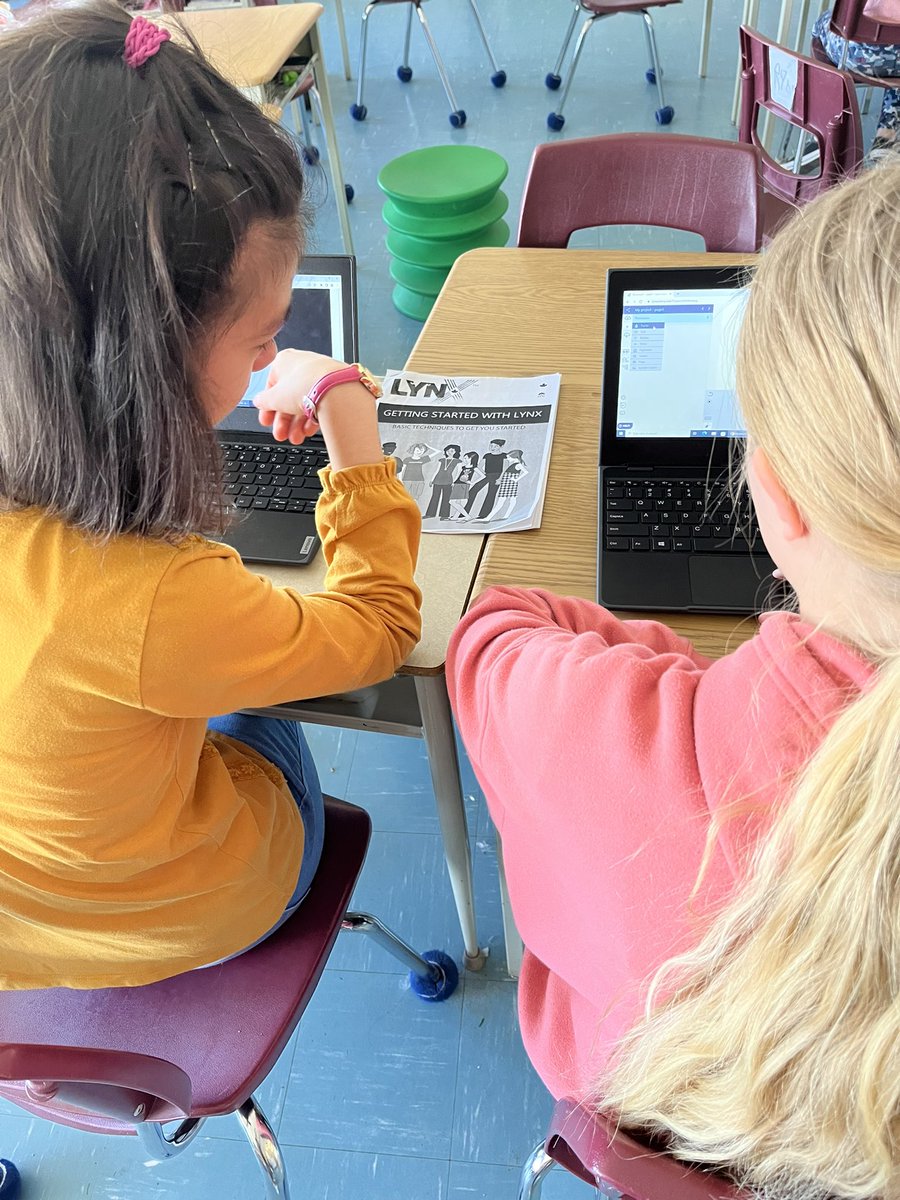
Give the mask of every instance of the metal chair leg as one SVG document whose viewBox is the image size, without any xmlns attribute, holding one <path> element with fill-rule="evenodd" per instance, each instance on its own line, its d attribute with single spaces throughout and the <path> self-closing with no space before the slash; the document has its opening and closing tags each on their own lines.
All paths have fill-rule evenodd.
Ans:
<svg viewBox="0 0 900 1200">
<path fill-rule="evenodd" d="M 520 1178 L 517 1200 L 539 1200 L 544 1178 L 554 1165 L 554 1161 L 546 1152 L 542 1141 L 534 1150 L 524 1165 Z"/>
<path fill-rule="evenodd" d="M 471 8 L 477 24 L 479 32 L 490 62 L 494 74 L 498 74 L 500 71 L 485 29 L 480 12 L 477 5 L 476 0 L 469 0 Z"/>
<path fill-rule="evenodd" d="M 368 20 L 371 13 L 378 4 L 378 0 L 372 0 L 364 9 L 361 20 L 360 45 L 358 73 L 358 81 L 356 101 L 354 108 L 362 115 L 357 119 L 363 119 L 365 112 L 363 100 L 368 28 Z M 351 109 L 352 115 L 357 115 Z"/>
<path fill-rule="evenodd" d="M 660 67 L 653 23 L 652 18 L 648 10 L 640 10 L 640 14 L 643 18 L 645 34 L 653 72 L 658 95 L 660 109 L 664 109 L 666 105 L 662 81 L 662 72 Z"/>
<path fill-rule="evenodd" d="M 409 969 L 419 975 L 437 980 L 440 974 L 440 969 L 417 953 L 397 935 L 373 915 L 361 912 L 347 912 L 342 922 L 341 930 L 349 932 L 361 932 L 367 934 L 384 949 Z"/>
<path fill-rule="evenodd" d="M 205 1118 L 192 1117 L 184 1119 L 170 1135 L 166 1133 L 163 1126 L 156 1122 L 146 1122 L 136 1125 L 136 1131 L 143 1145 L 148 1152 L 151 1161 L 161 1161 L 174 1157 L 186 1148 L 197 1134 L 205 1122 Z"/>
<path fill-rule="evenodd" d="M 555 114 L 560 117 L 563 111 L 588 32 L 596 20 L 604 19 L 605 14 L 592 14 L 587 17 L 578 36 L 569 69 L 559 102 L 555 109 Z"/>
<path fill-rule="evenodd" d="M 420 2 L 415 2 L 415 8 L 420 24 L 433 58 L 451 110 L 451 124 L 455 114 L 461 114 L 459 125 L 465 124 L 465 114 L 460 108 L 453 93 L 449 79 L 436 44 L 434 40 Z"/>
<path fill-rule="evenodd" d="M 289 1188 L 282 1155 L 277 1139 L 262 1110 L 252 1095 L 235 1113 L 261 1167 L 266 1183 L 266 1200 L 289 1200 Z"/>
<path fill-rule="evenodd" d="M 560 77 L 563 64 L 581 7 L 577 0 L 576 0 L 559 56 L 551 76 Z"/>
<path fill-rule="evenodd" d="M 705 78 L 707 74 L 709 51 L 709 45 L 713 12 L 713 0 L 705 0 L 699 55 L 698 74 L 699 78 Z"/>
<path fill-rule="evenodd" d="M 402 62 L 402 68 L 407 71 L 409 70 L 409 59 L 413 11 L 414 5 L 411 0 L 407 9 L 407 19 L 405 32 L 404 47 Z"/>
</svg>

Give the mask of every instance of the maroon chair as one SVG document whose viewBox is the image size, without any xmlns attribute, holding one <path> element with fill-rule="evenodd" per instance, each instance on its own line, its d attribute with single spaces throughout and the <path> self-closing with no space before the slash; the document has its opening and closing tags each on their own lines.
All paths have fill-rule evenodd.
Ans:
<svg viewBox="0 0 900 1200">
<path fill-rule="evenodd" d="M 844 40 L 843 55 L 837 66 L 846 71 L 858 85 L 866 87 L 900 88 L 900 77 L 873 76 L 855 71 L 845 66 L 849 41 L 878 45 L 900 45 L 900 25 L 881 23 L 865 15 L 866 0 L 833 0 L 830 23 L 830 29 Z M 818 61 L 833 65 L 821 41 L 813 37 L 812 54 Z"/>
<path fill-rule="evenodd" d="M 444 1000 L 454 991 L 458 977 L 454 961 L 438 950 L 419 956 L 370 915 L 346 912 L 351 893 L 364 861 L 371 829 L 368 813 L 355 806 L 326 797 L 326 834 L 322 859 L 310 890 L 296 915 L 254 949 L 221 964 L 141 987 L 83 991 L 64 989 L 0 992 L 0 1095 L 36 1116 L 91 1132 L 140 1136 L 155 1159 L 169 1158 L 184 1149 L 209 1115 L 236 1114 L 264 1172 L 267 1198 L 287 1200 L 290 1191 L 278 1142 L 252 1092 L 263 1082 L 287 1043 L 315 989 L 340 928 L 368 932 L 411 969 L 412 988 L 425 999 Z M 162 1123 L 179 1121 L 175 1131 L 166 1133 Z"/>
<path fill-rule="evenodd" d="M 696 137 L 633 133 L 601 136 L 539 145 L 534 151 L 523 195 L 517 239 L 517 246 L 563 248 L 575 230 L 594 226 L 641 224 L 688 230 L 702 236 L 708 251 L 753 252 L 760 248 L 762 223 L 757 151 L 751 146 Z"/>
<path fill-rule="evenodd" d="M 823 190 L 855 174 L 862 163 L 863 151 L 860 114 L 853 81 L 849 74 L 786 49 L 743 25 L 740 30 L 740 46 L 742 63 L 739 137 L 742 142 L 755 145 L 760 153 L 760 166 L 764 191 L 782 208 L 775 214 L 768 201 L 765 226 L 768 234 L 784 215 L 784 203 L 795 206 L 808 202 Z M 801 174 L 787 168 L 774 159 L 763 146 L 758 130 L 763 112 L 772 113 L 803 131 L 801 137 L 813 137 L 818 150 L 819 169 L 816 175 Z M 796 68 L 796 85 L 776 87 L 773 98 L 771 59 L 774 53 L 783 78 L 793 79 L 794 64 Z"/>
<path fill-rule="evenodd" d="M 586 1183 L 620 1192 L 624 1200 L 749 1200 L 748 1194 L 720 1176 L 680 1162 L 664 1152 L 650 1148 L 618 1128 L 616 1121 L 572 1100 L 560 1100 L 555 1107 L 546 1139 L 532 1153 L 522 1172 L 517 1200 L 538 1200 L 546 1173 L 557 1163 Z"/>
<path fill-rule="evenodd" d="M 547 125 L 551 130 L 560 131 L 565 123 L 563 110 L 588 32 L 596 21 L 621 13 L 630 13 L 642 16 L 650 65 L 645 73 L 646 80 L 657 87 L 659 106 L 655 113 L 657 124 L 668 125 L 674 117 L 674 109 L 665 102 L 661 70 L 650 9 L 681 2 L 681 0 L 575 0 L 574 8 L 555 68 L 545 76 L 545 87 L 554 91 L 560 88 L 562 81 L 561 72 L 579 13 L 588 14 L 578 37 L 570 66 L 558 105 L 547 117 Z"/>
</svg>

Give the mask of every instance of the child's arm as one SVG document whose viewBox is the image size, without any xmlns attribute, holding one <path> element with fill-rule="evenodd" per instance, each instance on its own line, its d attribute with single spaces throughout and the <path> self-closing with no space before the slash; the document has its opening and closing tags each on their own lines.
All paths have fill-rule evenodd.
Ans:
<svg viewBox="0 0 900 1200">
<path fill-rule="evenodd" d="M 708 662 L 665 626 L 655 621 L 622 622 L 597 604 L 535 590 L 495 588 L 482 595 L 454 632 L 448 656 L 448 688 L 463 738 L 486 789 L 495 793 L 495 816 L 501 825 L 507 809 L 539 815 L 549 793 L 566 792 L 574 779 L 587 778 L 598 804 L 605 804 L 635 788 L 649 810 L 666 808 L 668 796 L 698 782 L 693 733 L 693 694 Z"/>
<path fill-rule="evenodd" d="M 394 463 L 387 462 L 322 473 L 324 490 L 315 514 L 328 567 L 323 594 L 301 595 L 250 572 L 230 547 L 198 539 L 177 551 L 156 593 L 145 632 L 139 705 L 169 716 L 206 716 L 347 690 L 387 678 L 402 664 L 420 636 L 420 593 L 413 580 L 421 523 L 417 507 L 395 475 Z"/>
</svg>

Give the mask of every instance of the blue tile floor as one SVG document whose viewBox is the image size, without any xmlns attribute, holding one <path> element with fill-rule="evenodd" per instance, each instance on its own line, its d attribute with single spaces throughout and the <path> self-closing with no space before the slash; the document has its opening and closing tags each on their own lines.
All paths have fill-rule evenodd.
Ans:
<svg viewBox="0 0 900 1200">
<path fill-rule="evenodd" d="M 426 1006 L 409 993 L 397 963 L 362 938 L 342 934 L 306 1017 L 261 1092 L 262 1104 L 278 1130 L 298 1200 L 514 1200 L 519 1166 L 543 1131 L 551 1104 L 521 1049 L 516 1024 L 514 983 L 505 978 L 494 838 L 481 794 L 469 769 L 465 772 L 481 942 L 492 949 L 485 971 L 468 975 L 446 1005 Z M 467 0 L 435 0 L 426 10 L 469 124 L 451 131 L 445 97 L 421 36 L 414 30 L 411 83 L 404 87 L 395 76 L 402 45 L 403 11 L 392 4 L 371 16 L 366 123 L 353 123 L 347 112 L 356 88 L 334 72 L 340 60 L 333 12 L 325 11 L 323 34 L 344 169 L 357 194 L 350 212 L 360 275 L 361 357 L 373 371 L 402 366 L 421 327 L 393 310 L 376 175 L 390 158 L 419 146 L 456 142 L 490 146 L 508 159 L 512 228 L 532 149 L 547 137 L 577 137 L 616 130 L 654 130 L 655 91 L 644 82 L 645 52 L 637 21 L 625 16 L 601 23 L 590 35 L 568 100 L 564 133 L 550 136 L 544 123 L 553 99 L 541 81 L 554 64 L 570 7 L 562 0 L 480 0 L 483 16 L 509 83 L 494 90 Z M 423 744 L 414 740 L 313 727 L 308 730 L 325 788 L 371 810 L 375 833 L 354 903 L 375 912 L 419 949 L 442 946 L 459 958 L 461 943 L 445 869 Z M 262 1194 L 254 1161 L 233 1118 L 216 1118 L 183 1156 L 149 1169 L 135 1139 L 105 1139 L 38 1122 L 10 1106 L 0 1104 L 0 1154 L 15 1159 L 23 1170 L 26 1200 L 135 1200 L 170 1197 L 198 1200 L 249 1200 Z M 658 11 L 656 24 L 668 98 L 677 111 L 671 132 L 734 138 L 730 118 L 740 0 L 716 0 L 708 79 L 696 78 L 701 12 L 699 0 Z M 689 249 L 698 243 L 688 235 L 633 228 L 580 234 L 576 244 Z M 310 171 L 310 197 L 316 211 L 310 250 L 326 253 L 343 250 L 323 169 Z M 591 1190 L 569 1176 L 554 1172 L 544 1190 L 545 1200 L 578 1200 Z M 352 53 L 356 55 L 362 0 L 344 0 Z M 778 5 L 765 5 L 762 29 L 774 33 Z"/>
</svg>

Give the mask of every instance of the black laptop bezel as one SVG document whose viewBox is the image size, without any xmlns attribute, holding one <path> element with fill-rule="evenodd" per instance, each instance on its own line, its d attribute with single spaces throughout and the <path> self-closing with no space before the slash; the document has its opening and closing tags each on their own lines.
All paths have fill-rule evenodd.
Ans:
<svg viewBox="0 0 900 1200">
<path fill-rule="evenodd" d="M 358 341 L 357 269 L 355 255 L 312 255 L 304 258 L 298 266 L 295 276 L 312 275 L 339 275 L 343 281 L 341 290 L 343 333 L 343 359 L 348 362 L 356 362 L 359 356 Z M 270 432 L 260 426 L 256 407 L 236 407 L 217 425 L 217 431 L 232 441 L 235 434 L 242 440 L 275 444 Z M 276 336 L 276 344 L 279 349 L 290 348 L 280 345 Z"/>
<path fill-rule="evenodd" d="M 745 265 L 681 268 L 611 268 L 607 274 L 604 346 L 602 372 L 600 449 L 599 464 L 602 468 L 676 468 L 689 470 L 728 469 L 733 438 L 632 438 L 616 436 L 617 408 L 624 295 L 626 291 L 705 288 L 715 287 L 734 288 L 748 286 L 752 276 L 751 268 Z"/>
</svg>

